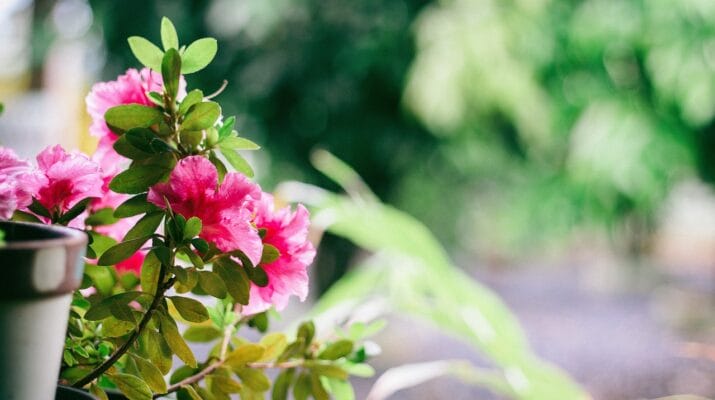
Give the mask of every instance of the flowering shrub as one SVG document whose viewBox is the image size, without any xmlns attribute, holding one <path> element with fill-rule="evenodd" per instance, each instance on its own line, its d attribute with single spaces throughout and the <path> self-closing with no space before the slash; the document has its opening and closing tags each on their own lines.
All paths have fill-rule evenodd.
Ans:
<svg viewBox="0 0 715 400">
<path fill-rule="evenodd" d="M 350 371 L 365 371 L 365 349 L 340 333 L 321 341 L 312 322 L 301 324 L 294 339 L 280 333 L 267 334 L 256 344 L 236 335 L 241 325 L 266 333 L 269 309 L 282 310 L 293 296 L 305 301 L 308 291 L 307 268 L 316 253 L 308 239 L 309 215 L 304 206 L 277 208 L 273 198 L 251 180 L 254 171 L 238 151 L 260 148 L 234 131 L 235 118 L 222 116 L 220 105 L 197 88 L 187 92 L 184 76 L 202 69 L 212 61 L 218 48 L 215 39 L 203 38 L 180 47 L 175 29 L 168 19 L 163 19 L 161 33 L 163 50 L 141 37 L 129 37 L 130 48 L 145 68 L 139 71 L 131 69 L 114 81 L 95 84 L 87 98 L 87 109 L 92 119 L 90 133 L 100 139 L 94 156 L 68 152 L 56 145 L 39 153 L 36 167 L 16 156 L 11 150 L 0 148 L 0 218 L 64 225 L 86 230 L 90 238 L 83 288 L 74 295 L 65 345 L 61 381 L 88 390 L 99 398 L 107 398 L 104 388 L 117 388 L 132 400 L 149 399 L 176 392 L 179 398 L 226 399 L 234 392 L 246 399 L 262 398 L 272 388 L 273 399 L 285 399 L 291 389 L 295 399 L 336 397 L 351 398 L 353 393 L 347 380 Z M 217 342 L 204 361 L 199 361 L 185 341 Z M 263 371 L 267 369 L 280 369 L 273 383 Z M 184 363 L 176 369 L 172 364 L 174 355 Z M 189 326 L 181 335 L 177 320 Z M 215 300 L 201 302 L 196 297 Z"/>
</svg>

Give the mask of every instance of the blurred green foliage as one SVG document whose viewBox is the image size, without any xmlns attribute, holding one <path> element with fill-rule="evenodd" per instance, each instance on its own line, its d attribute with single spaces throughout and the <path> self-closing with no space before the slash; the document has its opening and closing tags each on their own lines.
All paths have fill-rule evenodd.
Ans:
<svg viewBox="0 0 715 400">
<path fill-rule="evenodd" d="M 221 76 L 231 81 L 221 98 L 227 115 L 237 115 L 240 131 L 270 151 L 270 159 L 252 160 L 260 165 L 270 163 L 271 175 L 259 177 L 267 188 L 288 177 L 335 189 L 309 166 L 308 154 L 318 143 L 354 167 L 380 197 L 424 220 L 450 249 L 464 248 L 485 256 L 511 254 L 566 236 L 576 227 L 614 232 L 627 249 L 638 252 L 655 222 L 655 214 L 674 183 L 695 176 L 715 182 L 715 84 L 715 3 L 708 0 L 687 0 L 673 3 L 638 0 L 537 1 L 457 0 L 349 1 L 345 0 L 209 1 L 127 0 L 123 2 L 90 0 L 107 49 L 106 79 L 135 64 L 124 43 L 128 35 L 154 36 L 162 14 L 171 17 L 189 39 L 212 35 L 221 41 L 216 63 L 193 78 L 201 86 L 219 88 Z M 353 248 L 347 242 L 329 236 L 321 253 L 321 280 L 325 285 L 341 273 Z"/>
</svg>

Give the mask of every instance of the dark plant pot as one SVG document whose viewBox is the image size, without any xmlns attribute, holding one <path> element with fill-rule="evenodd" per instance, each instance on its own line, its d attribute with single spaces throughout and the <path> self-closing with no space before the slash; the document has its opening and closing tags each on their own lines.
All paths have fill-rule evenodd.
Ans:
<svg viewBox="0 0 715 400">
<path fill-rule="evenodd" d="M 0 247 L 0 267 L 2 271 L 0 282 L 0 400 L 50 400 L 54 398 L 61 360 L 72 292 L 79 287 L 82 278 L 83 260 L 87 238 L 85 233 L 74 229 L 38 224 L 0 221 L 0 230 L 4 231 L 6 244 Z"/>
</svg>

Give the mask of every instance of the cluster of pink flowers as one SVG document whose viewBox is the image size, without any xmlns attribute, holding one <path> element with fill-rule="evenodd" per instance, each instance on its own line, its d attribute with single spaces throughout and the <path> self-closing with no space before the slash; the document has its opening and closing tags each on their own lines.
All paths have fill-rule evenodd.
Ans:
<svg viewBox="0 0 715 400">
<path fill-rule="evenodd" d="M 202 230 L 199 236 L 225 252 L 240 250 L 257 266 L 260 262 L 264 243 L 276 247 L 280 254 L 277 260 L 261 265 L 268 275 L 269 283 L 264 287 L 253 285 L 251 289 L 250 303 L 242 311 L 247 314 L 262 312 L 274 305 L 279 311 L 286 306 L 292 294 L 305 301 L 308 291 L 307 267 L 315 257 L 315 249 L 307 239 L 309 221 L 307 209 L 300 205 L 294 214 L 288 207 L 275 211 L 273 196 L 261 191 L 260 187 L 239 172 L 228 172 L 220 185 L 216 167 L 206 158 L 199 156 L 191 156 L 180 161 L 173 171 L 168 182 L 155 185 L 149 192 L 148 200 L 161 207 L 165 206 L 165 198 L 173 210 L 186 218 L 197 217 L 202 220 Z M 263 240 L 259 234 L 259 229 L 265 229 Z"/>
<path fill-rule="evenodd" d="M 273 262 L 261 264 L 270 279 L 266 287 L 251 287 L 250 304 L 242 310 L 247 315 L 261 312 L 273 306 L 280 310 L 286 306 L 291 295 L 305 300 L 308 290 L 307 267 L 314 258 L 315 250 L 307 238 L 309 222 L 307 210 L 300 205 L 294 213 L 290 208 L 275 209 L 273 198 L 240 172 L 228 172 L 220 184 L 217 169 L 208 159 L 200 156 L 191 156 L 180 160 L 167 182 L 157 184 L 149 190 L 148 200 L 163 208 L 167 199 L 173 211 L 187 218 L 196 216 L 202 220 L 202 229 L 199 236 L 225 252 L 241 250 L 255 266 L 260 264 L 264 244 L 271 244 L 281 253 Z M 104 208 L 115 208 L 127 199 L 127 195 L 111 192 L 108 184 L 129 162 L 114 151 L 112 146 L 119 137 L 106 126 L 104 115 L 109 108 L 124 104 L 152 105 L 147 94 L 151 91 L 162 92 L 161 75 L 146 69 L 139 71 L 131 69 L 114 81 L 95 84 L 86 100 L 87 109 L 92 119 L 90 133 L 100 139 L 97 150 L 92 158 L 77 152 L 68 153 L 59 146 L 49 147 L 37 155 L 37 168 L 17 157 L 11 150 L 0 147 L 0 218 L 9 219 L 15 210 L 32 213 L 28 208 L 34 199 L 51 212 L 59 214 L 65 213 L 83 199 L 93 198 L 88 212 L 94 212 Z M 98 232 L 120 241 L 135 222 L 136 218 L 123 219 L 112 225 L 97 227 Z M 117 270 L 139 273 L 145 254 L 139 250 L 135 255 L 116 266 Z M 83 229 L 86 212 L 70 222 L 70 226 Z M 186 93 L 183 77 L 180 84 L 180 98 Z M 37 215 L 43 222 L 50 222 L 47 218 Z M 266 231 L 262 238 L 259 229 Z"/>
</svg>

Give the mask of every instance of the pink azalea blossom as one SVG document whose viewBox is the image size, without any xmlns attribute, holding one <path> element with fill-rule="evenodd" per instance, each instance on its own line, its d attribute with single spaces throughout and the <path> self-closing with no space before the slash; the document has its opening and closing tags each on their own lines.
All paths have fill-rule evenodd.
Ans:
<svg viewBox="0 0 715 400">
<path fill-rule="evenodd" d="M 81 200 L 88 197 L 99 197 L 103 196 L 102 187 L 103 183 L 99 165 L 91 160 L 86 156 L 77 152 L 67 153 L 60 145 L 44 149 L 37 157 L 39 170 L 45 181 L 34 196 L 44 207 L 53 212 L 66 212 Z"/>
<path fill-rule="evenodd" d="M 280 253 L 280 257 L 271 263 L 260 264 L 268 276 L 268 286 L 262 287 L 252 284 L 249 303 L 242 311 L 246 315 L 253 314 L 264 311 L 273 306 L 278 310 L 284 309 L 288 302 L 291 295 L 295 295 L 303 302 L 308 295 L 308 281 L 307 266 L 311 264 L 315 255 L 315 249 L 308 239 L 309 212 L 300 204 L 294 212 L 288 207 L 275 210 L 274 199 L 270 194 L 262 193 L 261 198 L 252 204 L 255 214 L 254 222 L 257 227 L 266 231 L 262 241 L 277 248 Z"/>
<path fill-rule="evenodd" d="M 199 156 L 191 156 L 181 160 L 174 169 L 168 182 L 155 185 L 149 191 L 148 200 L 160 207 L 165 207 L 165 198 L 167 199 L 173 211 L 187 218 L 196 216 L 202 220 L 202 229 L 199 236 L 207 241 L 215 244 L 217 248 L 224 252 L 240 250 L 254 263 L 259 263 L 262 253 L 262 243 L 257 230 L 251 223 L 252 213 L 248 206 L 249 200 L 259 198 L 261 189 L 242 174 L 235 172 L 227 173 L 222 184 L 218 185 L 218 174 L 214 165 L 206 158 Z"/>
<path fill-rule="evenodd" d="M 19 159 L 12 149 L 0 147 L 0 218 L 7 219 L 11 217 L 15 210 L 24 208 L 30 205 L 32 201 L 32 197 L 46 181 L 44 175 L 38 173 L 27 161 Z"/>
</svg>

